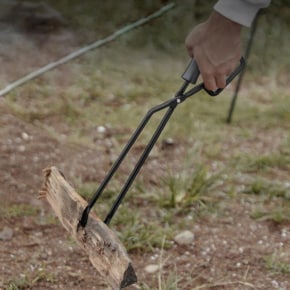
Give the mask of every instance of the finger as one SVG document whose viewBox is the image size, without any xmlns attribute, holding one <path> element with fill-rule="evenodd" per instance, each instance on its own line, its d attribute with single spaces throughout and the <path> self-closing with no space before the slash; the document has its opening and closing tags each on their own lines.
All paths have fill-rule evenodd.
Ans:
<svg viewBox="0 0 290 290">
<path fill-rule="evenodd" d="M 218 88 L 215 77 L 213 76 L 215 75 L 211 75 L 207 74 L 206 75 L 202 75 L 203 80 L 205 88 L 208 90 L 212 91 L 216 91 Z"/>
<path fill-rule="evenodd" d="M 192 58 L 194 57 L 193 51 L 192 47 L 187 47 L 187 51 L 189 56 Z"/>
<path fill-rule="evenodd" d="M 187 50 L 189 56 L 192 57 L 193 57 L 193 47 L 190 40 L 189 36 L 188 36 L 185 41 L 185 46 Z"/>
<path fill-rule="evenodd" d="M 224 74 L 217 74 L 215 77 L 217 87 L 219 88 L 223 88 L 222 89 L 226 87 L 226 75 Z"/>
<path fill-rule="evenodd" d="M 214 75 L 214 70 L 212 64 L 210 63 L 205 55 L 203 50 L 199 48 L 198 48 L 194 50 L 195 59 L 196 61 L 201 74 L 201 75 L 205 88 L 209 90 L 214 91 L 218 88 L 217 87 L 216 81 Z"/>
<path fill-rule="evenodd" d="M 227 63 L 219 65 L 219 67 L 214 71 L 216 71 L 215 75 L 216 83 L 218 88 L 222 88 L 222 89 L 226 87 L 226 82 L 227 78 L 233 71 L 235 67 L 234 66 L 234 65 Z"/>
</svg>

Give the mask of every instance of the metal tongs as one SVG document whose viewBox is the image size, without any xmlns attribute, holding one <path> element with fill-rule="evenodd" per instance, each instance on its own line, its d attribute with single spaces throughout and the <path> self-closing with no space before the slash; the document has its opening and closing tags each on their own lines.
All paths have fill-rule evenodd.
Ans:
<svg viewBox="0 0 290 290">
<path fill-rule="evenodd" d="M 190 84 L 196 84 L 200 73 L 198 66 L 194 59 L 192 59 L 182 76 L 184 82 L 173 98 L 154 107 L 149 110 L 131 137 L 126 145 L 98 188 L 94 195 L 83 212 L 78 226 L 86 227 L 87 222 L 90 211 L 103 192 L 103 191 L 136 141 L 146 125 L 153 115 L 158 112 L 167 108 L 167 110 L 146 147 L 143 152 L 128 178 L 127 179 L 104 221 L 105 224 L 108 225 L 118 209 L 125 196 L 151 151 L 176 107 L 188 98 L 202 90 L 204 90 L 211 96 L 218 96 L 224 89 L 219 89 L 215 91 L 211 91 L 206 89 L 203 83 L 201 83 L 186 91 Z M 229 75 L 226 81 L 227 85 L 232 82 L 235 77 L 245 68 L 245 62 L 244 58 L 241 58 L 239 66 Z"/>
</svg>

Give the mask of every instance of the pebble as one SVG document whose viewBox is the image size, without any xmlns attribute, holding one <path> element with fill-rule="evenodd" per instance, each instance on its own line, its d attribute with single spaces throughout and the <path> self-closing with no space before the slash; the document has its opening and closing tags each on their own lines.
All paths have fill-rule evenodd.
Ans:
<svg viewBox="0 0 290 290">
<path fill-rule="evenodd" d="M 168 147 L 173 147 L 175 144 L 174 140 L 172 138 L 168 138 L 163 140 L 162 141 L 162 149 L 164 149 Z"/>
<path fill-rule="evenodd" d="M 100 133 L 105 133 L 106 132 L 106 128 L 103 126 L 98 126 L 97 128 L 97 132 Z"/>
<path fill-rule="evenodd" d="M 174 237 L 174 241 L 179 245 L 189 245 L 193 243 L 194 239 L 194 234 L 190 231 L 184 231 L 180 233 Z"/>
<path fill-rule="evenodd" d="M 22 139 L 26 141 L 29 140 L 29 136 L 26 132 L 22 132 L 21 135 Z"/>
<path fill-rule="evenodd" d="M 159 269 L 159 265 L 154 264 L 150 264 L 152 265 L 149 265 L 145 267 L 145 271 L 150 274 L 152 274 L 156 273 Z"/>
<path fill-rule="evenodd" d="M 0 240 L 7 241 L 11 240 L 13 236 L 13 231 L 12 229 L 8 227 L 4 227 L 2 231 L 0 233 Z"/>
</svg>

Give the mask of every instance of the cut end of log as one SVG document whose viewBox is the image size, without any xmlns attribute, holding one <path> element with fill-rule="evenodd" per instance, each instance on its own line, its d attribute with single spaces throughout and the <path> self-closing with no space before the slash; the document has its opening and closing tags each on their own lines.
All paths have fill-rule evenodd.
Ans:
<svg viewBox="0 0 290 290">
<path fill-rule="evenodd" d="M 126 250 L 116 235 L 105 223 L 92 213 L 89 216 L 86 227 L 78 227 L 80 218 L 87 203 L 73 188 L 66 180 L 63 174 L 55 167 L 52 167 L 44 170 L 44 181 L 42 190 L 40 192 L 40 197 L 45 197 L 62 224 L 65 228 L 89 257 L 89 259 L 100 275 L 113 289 L 121 289 L 137 282 L 137 277 L 132 265 L 131 261 Z"/>
<path fill-rule="evenodd" d="M 126 287 L 131 285 L 137 282 L 137 277 L 135 272 L 131 264 L 132 263 L 130 263 L 127 269 L 124 274 L 123 281 L 121 283 L 121 288 L 126 288 Z"/>
</svg>

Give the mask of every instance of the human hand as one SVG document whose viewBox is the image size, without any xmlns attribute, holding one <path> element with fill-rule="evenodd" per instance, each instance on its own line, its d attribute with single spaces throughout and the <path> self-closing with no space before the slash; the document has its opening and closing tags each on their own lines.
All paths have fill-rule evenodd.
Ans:
<svg viewBox="0 0 290 290">
<path fill-rule="evenodd" d="M 213 12 L 207 21 L 198 25 L 190 32 L 186 39 L 185 43 L 189 56 L 194 57 L 198 66 L 205 86 L 208 90 L 215 91 L 219 88 L 224 88 L 226 85 L 226 78 L 236 67 L 240 60 L 242 54 L 241 50 L 241 25 L 230 20 L 216 12 Z"/>
</svg>

